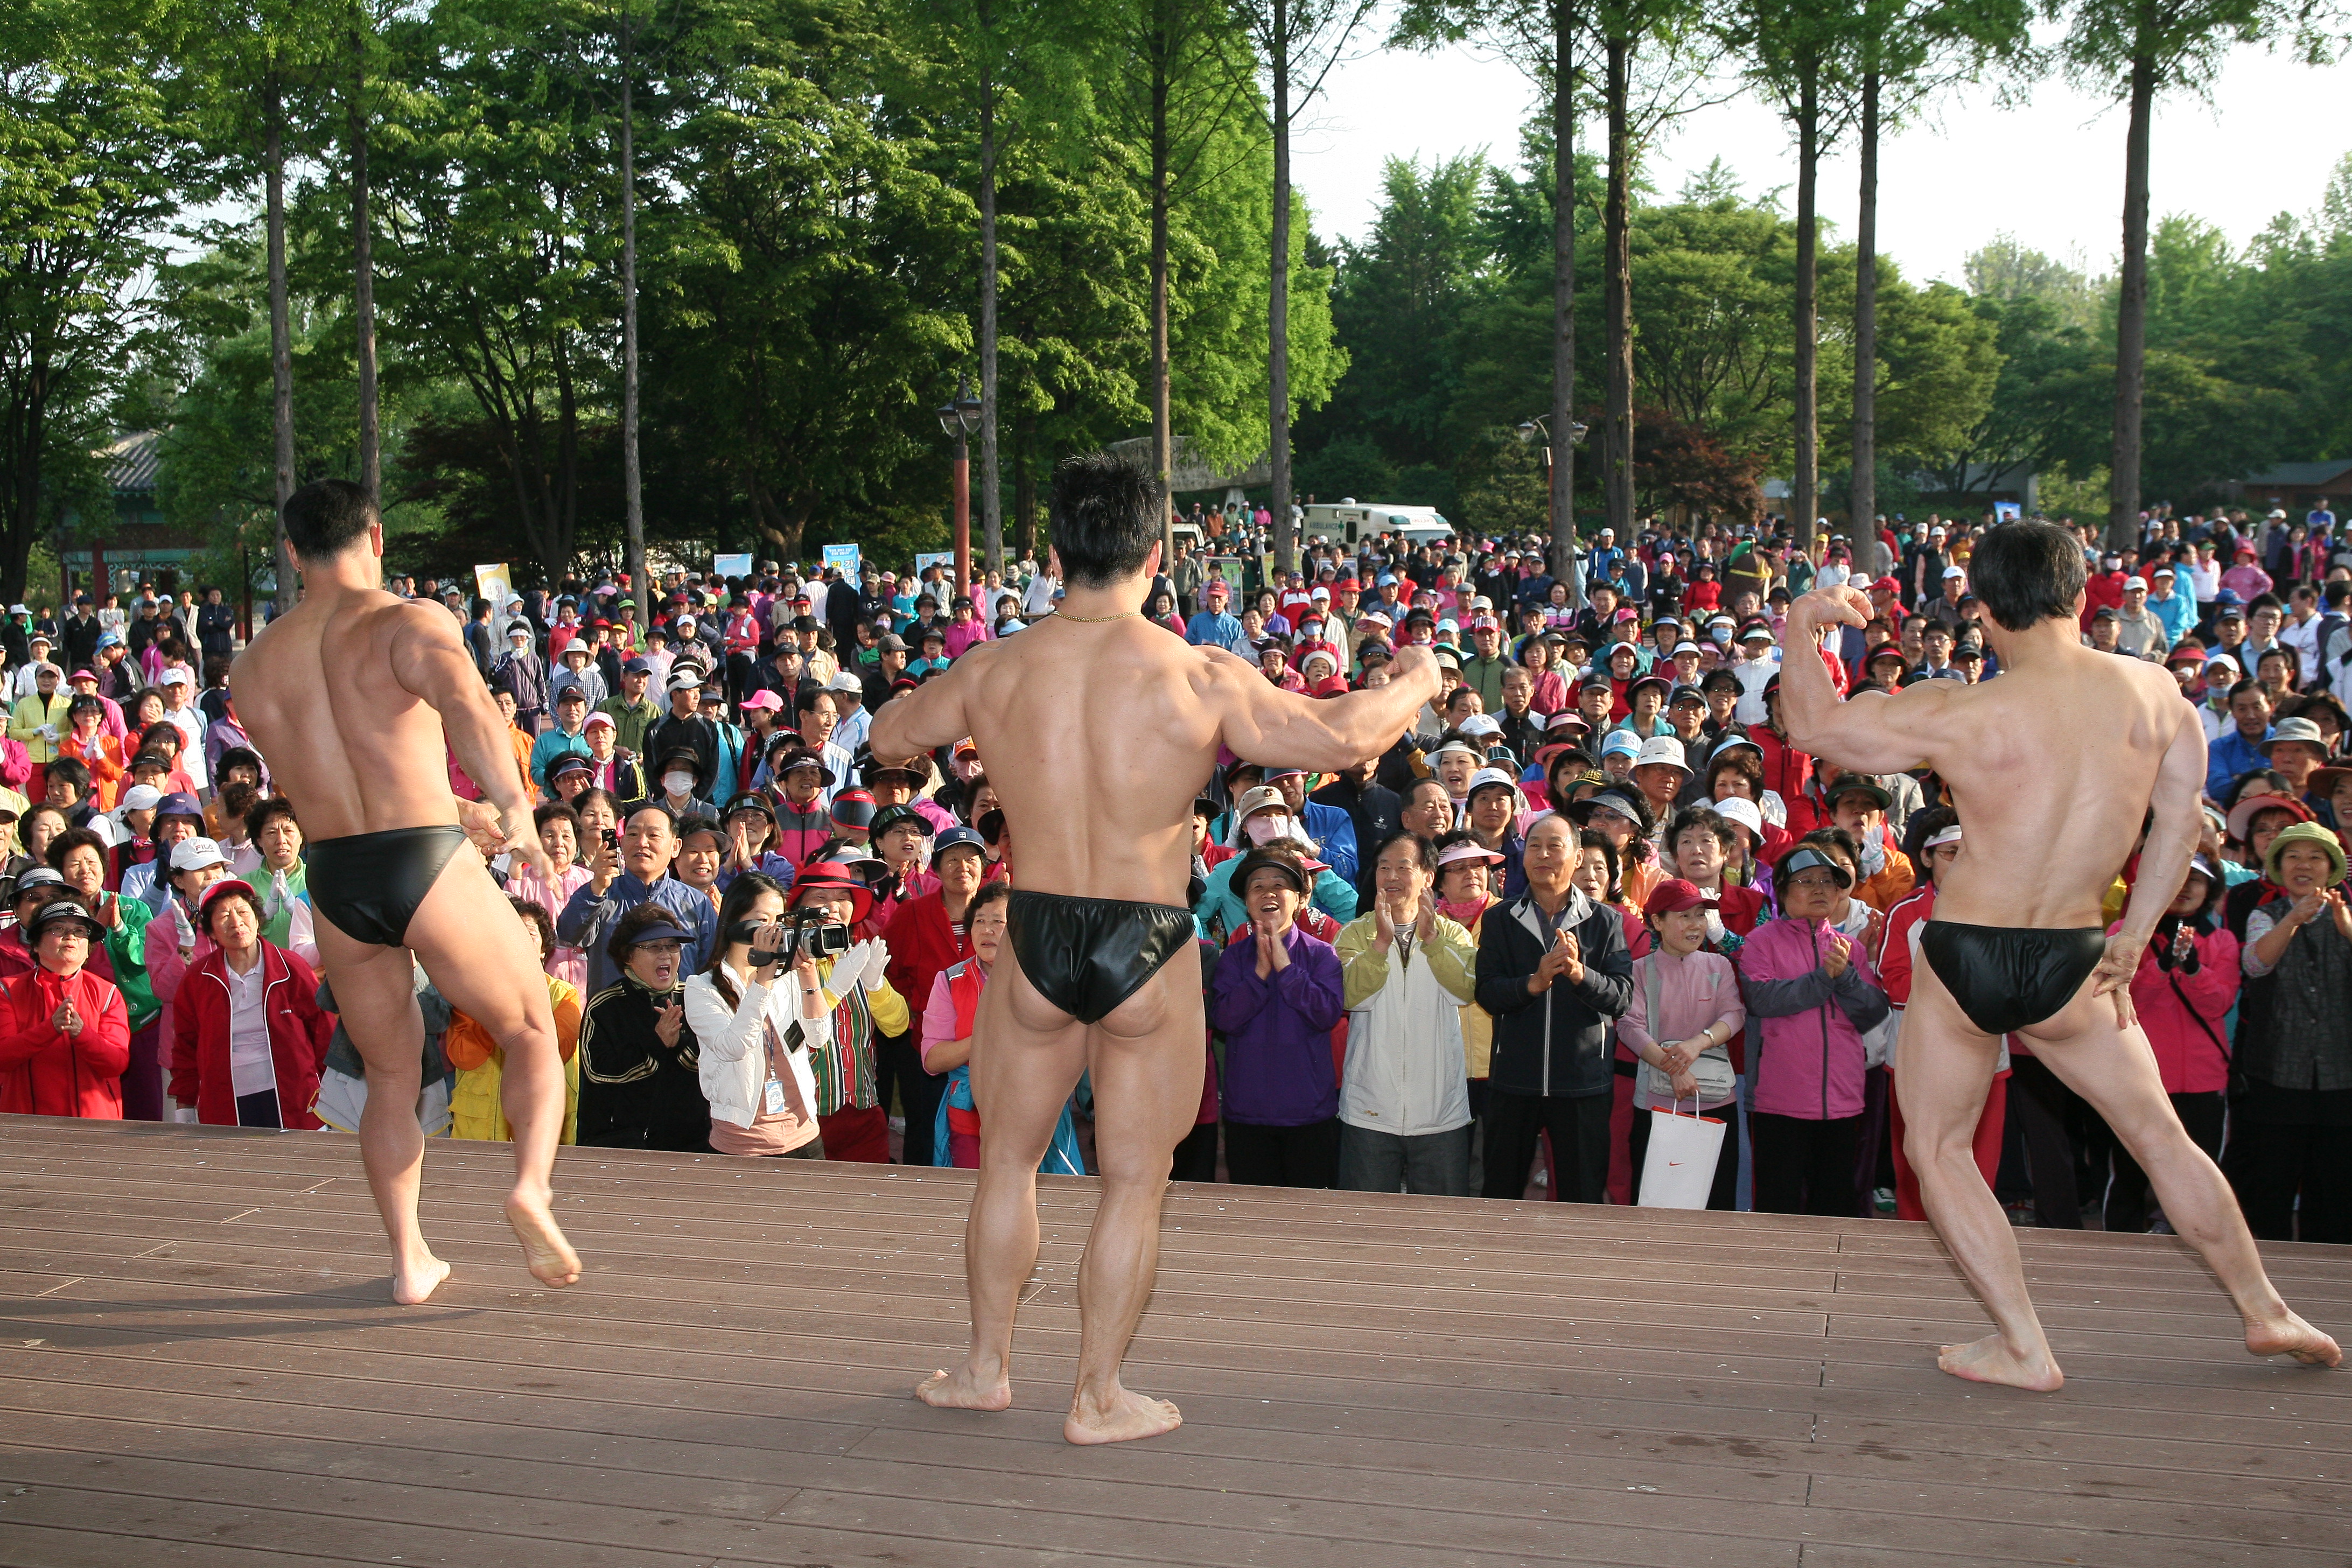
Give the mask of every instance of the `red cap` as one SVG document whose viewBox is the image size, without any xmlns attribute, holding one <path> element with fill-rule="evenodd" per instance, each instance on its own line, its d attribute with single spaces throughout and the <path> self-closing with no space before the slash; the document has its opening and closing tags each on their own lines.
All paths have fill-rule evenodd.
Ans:
<svg viewBox="0 0 2352 1568">
<path fill-rule="evenodd" d="M 1899 595 L 1901 591 L 1901 584 L 1892 576 L 1885 576 L 1870 584 L 1868 587 Z"/>
<path fill-rule="evenodd" d="M 1644 913 L 1651 916 L 1706 907 L 1710 901 L 1697 886 L 1686 879 L 1674 879 L 1663 882 L 1654 889 L 1644 905 Z"/>
</svg>

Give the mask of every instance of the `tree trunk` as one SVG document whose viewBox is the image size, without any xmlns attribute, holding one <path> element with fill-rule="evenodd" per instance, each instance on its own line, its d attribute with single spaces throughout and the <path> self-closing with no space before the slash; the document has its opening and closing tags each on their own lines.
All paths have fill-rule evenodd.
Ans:
<svg viewBox="0 0 2352 1568">
<path fill-rule="evenodd" d="M 1036 474 L 1036 428 L 1034 416 L 1025 414 L 1015 416 L 1013 430 L 1013 480 L 1015 539 L 1022 558 L 1043 560 L 1039 553 L 1037 522 L 1038 487 Z"/>
<path fill-rule="evenodd" d="M 1880 75 L 1874 64 L 1864 75 L 1860 134 L 1860 186 L 1858 205 L 1856 290 L 1854 314 L 1852 459 L 1848 536 L 1857 545 L 1874 534 L 1875 496 L 1874 395 L 1875 392 L 1875 236 Z"/>
<path fill-rule="evenodd" d="M 1283 574 L 1293 569 L 1296 544 L 1290 517 L 1291 466 L 1288 401 L 1287 307 L 1291 214 L 1289 32 L 1292 0 L 1272 0 L 1271 68 L 1273 153 L 1273 202 L 1269 289 L 1269 449 L 1275 570 Z"/>
<path fill-rule="evenodd" d="M 1633 447 L 1632 321 L 1630 295 L 1630 215 L 1632 164 L 1628 108 L 1630 64 L 1635 43 L 1630 38 L 1612 37 L 1606 40 L 1606 104 L 1609 170 L 1604 215 L 1607 425 L 1605 443 L 1604 513 L 1621 545 L 1630 546 L 1633 538 L 1634 500 L 1633 478 Z"/>
<path fill-rule="evenodd" d="M 371 499 L 381 504 L 382 468 L 375 313 L 373 291 L 372 235 L 366 113 L 363 101 L 367 60 L 365 34 L 355 27 L 352 36 L 354 73 L 352 96 L 347 106 L 347 130 L 351 167 L 360 484 Z"/>
<path fill-rule="evenodd" d="M 1580 608 L 1584 603 L 1580 556 L 1574 529 L 1573 491 L 1575 448 L 1572 435 L 1576 367 L 1574 219 L 1574 80 L 1572 49 L 1576 13 L 1571 0 L 1555 0 L 1552 117 L 1554 138 L 1554 343 L 1549 448 L 1549 506 L 1553 576 L 1568 585 L 1570 605 Z"/>
<path fill-rule="evenodd" d="M 993 59 L 986 0 L 979 6 L 982 54 L 980 111 L 980 206 L 981 226 L 980 371 L 982 386 L 980 496 L 983 533 L 985 570 L 1002 573 L 1004 565 L 998 431 L 998 323 L 997 320 L 998 261 L 996 218 Z"/>
<path fill-rule="evenodd" d="M 52 389 L 51 363 L 46 349 L 36 348 L 23 377 L 24 391 L 13 412 L 14 460 L 9 469 L 8 521 L 5 551 L 0 551 L 0 601 L 13 603 L 22 599 L 25 590 L 30 546 L 37 535 L 42 485 L 43 448 L 46 438 L 46 405 Z"/>
<path fill-rule="evenodd" d="M 633 28 L 625 13 L 622 29 L 621 115 L 623 385 L 622 435 L 626 566 L 635 606 L 633 616 L 641 641 L 651 626 L 652 597 L 646 575 L 645 532 L 639 446 L 639 357 L 637 310 L 633 95 Z"/>
<path fill-rule="evenodd" d="M 566 341 L 559 334 L 554 356 L 559 409 L 557 459 L 548 510 L 548 529 L 542 561 L 551 594 L 569 571 L 576 537 L 580 440 L 580 429 L 576 382 Z M 644 605 L 649 595 L 641 592 L 634 595 Z"/>
<path fill-rule="evenodd" d="M 275 608 L 282 614 L 296 603 L 295 574 L 287 546 L 283 511 L 296 486 L 284 194 L 283 109 L 281 85 L 273 71 L 265 83 L 265 169 L 268 288 L 273 389 Z"/>
<path fill-rule="evenodd" d="M 2143 56 L 2133 60 L 2123 222 L 2123 243 L 2116 322 L 2115 405 L 2110 468 L 2110 498 L 2105 543 L 2111 551 L 2137 546 L 2147 277 L 2147 255 L 2149 204 L 2150 122 L 2156 75 L 2154 61 Z"/>
<path fill-rule="evenodd" d="M 1817 62 L 1809 57 L 1801 62 L 1798 121 L 1800 163 L 1796 217 L 1796 247 L 1794 377 L 1794 470 L 1790 503 L 1799 549 L 1811 550 L 1818 506 L 1817 308 L 1817 195 L 1819 152 L 1819 73 Z"/>
<path fill-rule="evenodd" d="M 1175 556 L 1172 492 L 1172 421 L 1169 321 L 1169 241 L 1171 171 L 1170 102 L 1174 37 L 1168 14 L 1163 8 L 1146 41 L 1150 53 L 1150 341 L 1148 374 L 1152 425 L 1152 459 L 1161 518 L 1161 570 L 1171 572 Z"/>
</svg>

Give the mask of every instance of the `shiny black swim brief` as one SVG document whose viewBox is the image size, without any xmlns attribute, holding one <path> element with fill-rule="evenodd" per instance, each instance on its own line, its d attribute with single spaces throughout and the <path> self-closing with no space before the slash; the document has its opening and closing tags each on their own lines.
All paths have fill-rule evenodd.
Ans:
<svg viewBox="0 0 2352 1568">
<path fill-rule="evenodd" d="M 1046 1001 L 1085 1024 L 1096 1024 L 1132 995 L 1195 935 L 1192 916 L 1184 909 L 1153 903 L 1052 894 L 1014 889 L 1007 901 L 1008 934 L 1024 974 Z"/>
<path fill-rule="evenodd" d="M 2053 1016 L 2069 1004 L 2105 954 L 2105 937 L 2099 928 L 2035 929 L 1991 927 L 1931 920 L 1920 927 L 1920 952 L 1968 1017 L 1984 1034 L 1998 1036 L 2031 1026 Z"/>
<path fill-rule="evenodd" d="M 363 943 L 389 947 L 404 946 L 407 927 L 457 847 L 467 840 L 463 828 L 454 825 L 436 825 L 367 833 L 310 842 L 305 848 L 307 889 L 315 910 L 345 935 Z"/>
</svg>

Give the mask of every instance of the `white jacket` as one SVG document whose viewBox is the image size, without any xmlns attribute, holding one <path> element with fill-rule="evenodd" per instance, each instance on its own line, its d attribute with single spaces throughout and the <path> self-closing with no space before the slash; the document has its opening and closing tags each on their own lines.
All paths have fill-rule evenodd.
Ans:
<svg viewBox="0 0 2352 1568">
<path fill-rule="evenodd" d="M 1342 963 L 1344 994 L 1349 997 L 1349 1037 L 1341 1079 L 1339 1117 L 1347 1125 L 1404 1136 L 1420 1136 L 1459 1129 L 1472 1122 L 1459 1008 L 1474 999 L 1476 950 L 1463 926 L 1438 915 L 1433 942 L 1414 944 L 1402 963 L 1395 947 L 1384 957 L 1373 946 L 1378 917 L 1370 913 L 1342 928 L 1336 945 Z"/>
<path fill-rule="evenodd" d="M 729 1008 L 709 973 L 688 976 L 684 986 L 685 1015 L 698 1047 L 698 1079 L 714 1118 L 740 1128 L 749 1128 L 762 1107 L 767 1077 L 764 1024 L 772 1023 L 784 1044 L 802 1104 L 814 1110 L 819 1099 L 809 1058 L 809 1045 L 831 1042 L 832 1011 L 814 1020 L 798 1016 L 798 988 L 787 984 L 772 988 L 745 979 L 721 962 L 740 999 L 736 1007 Z"/>
</svg>

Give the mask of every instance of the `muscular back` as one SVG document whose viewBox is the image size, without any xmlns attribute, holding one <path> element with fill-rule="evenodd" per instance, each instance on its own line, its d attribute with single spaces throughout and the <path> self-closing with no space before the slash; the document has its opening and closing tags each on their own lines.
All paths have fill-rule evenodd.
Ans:
<svg viewBox="0 0 2352 1568">
<path fill-rule="evenodd" d="M 963 714 L 989 779 L 1003 802 L 1020 886 L 1039 891 L 1183 904 L 1190 862 L 1190 808 L 1215 766 L 1222 726 L 1211 666 L 1202 651 L 1141 620 L 1085 625 L 1049 617 L 1010 638 L 976 647 L 957 661 L 955 675 L 964 678 Z"/>
<path fill-rule="evenodd" d="M 2038 668 L 2008 672 L 1984 685 L 1947 687 L 1941 721 L 1929 741 L 1928 762 L 1950 788 L 1965 830 L 1959 856 L 1939 883 L 1938 917 L 1970 923 L 2038 927 L 2086 927 L 2103 924 L 2101 903 L 2137 844 L 2152 799 L 2193 763 L 2195 779 L 2203 778 L 2203 736 L 2193 711 L 2164 670 L 2142 662 L 2083 648 Z"/>
<path fill-rule="evenodd" d="M 277 788 L 296 803 L 306 836 L 316 839 L 458 820 L 447 771 L 441 716 L 406 680 L 425 689 L 441 655 L 465 658 L 457 625 L 440 605 L 402 600 L 389 592 L 326 587 L 310 591 L 299 605 L 264 628 L 232 667 L 230 683 L 238 718 L 268 759 Z"/>
</svg>

